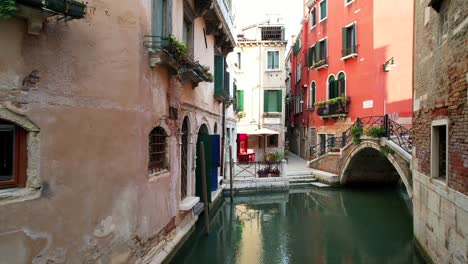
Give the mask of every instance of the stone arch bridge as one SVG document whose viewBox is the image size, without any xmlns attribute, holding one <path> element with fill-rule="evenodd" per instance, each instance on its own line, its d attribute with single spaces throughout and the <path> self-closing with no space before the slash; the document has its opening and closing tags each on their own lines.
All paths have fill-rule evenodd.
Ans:
<svg viewBox="0 0 468 264">
<path fill-rule="evenodd" d="M 363 184 L 382 184 L 395 183 L 401 180 L 405 186 L 410 197 L 412 197 L 412 186 L 411 157 L 412 141 L 411 130 L 402 126 L 390 119 L 386 116 L 375 116 L 360 118 L 346 131 L 338 138 L 331 138 L 311 148 L 309 166 L 316 170 L 315 175 L 319 180 L 333 185 L 344 184 L 342 185 Z"/>
</svg>

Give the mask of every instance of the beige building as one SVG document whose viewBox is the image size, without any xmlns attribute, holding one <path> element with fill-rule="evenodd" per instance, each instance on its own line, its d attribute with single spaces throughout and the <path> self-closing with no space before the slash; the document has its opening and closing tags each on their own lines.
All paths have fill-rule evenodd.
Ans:
<svg viewBox="0 0 468 264">
<path fill-rule="evenodd" d="M 468 78 L 468 0 L 422 0 L 415 2 L 415 33 L 413 109 L 413 155 L 412 162 L 414 221 L 414 234 L 419 245 L 434 263 L 468 263 L 468 119 L 468 101 L 467 96 Z"/>
<path fill-rule="evenodd" d="M 48 1 L 20 0 L 11 18 L 0 20 L 0 146 L 2 150 L 0 176 L 0 263 L 160 263 L 192 229 L 198 215 L 193 209 L 201 195 L 197 142 L 201 139 L 212 142 L 224 137 L 223 127 L 235 128 L 235 118 L 231 102 L 234 95 L 229 93 L 226 84 L 232 83 L 225 72 L 225 56 L 236 45 L 233 36 L 229 1 L 159 0 L 138 1 L 109 0 L 90 0 L 86 8 L 72 0 L 72 6 L 65 8 L 53 1 Z M 209 175 L 210 200 L 214 201 L 220 192 L 216 173 Z M 207 155 L 218 161 L 215 147 Z M 208 165 L 212 173 L 220 162 Z"/>
<path fill-rule="evenodd" d="M 284 101 L 285 95 L 285 70 L 284 61 L 287 42 L 284 37 L 284 28 L 279 19 L 269 19 L 269 20 L 242 29 L 242 34 L 238 35 L 237 47 L 229 56 L 229 60 L 235 61 L 238 69 L 236 81 L 237 85 L 237 107 L 238 113 L 237 134 L 248 134 L 248 148 L 255 152 L 257 161 L 263 160 L 264 152 L 278 152 L 283 153 L 285 144 L 285 129 L 284 125 L 285 117 Z"/>
</svg>

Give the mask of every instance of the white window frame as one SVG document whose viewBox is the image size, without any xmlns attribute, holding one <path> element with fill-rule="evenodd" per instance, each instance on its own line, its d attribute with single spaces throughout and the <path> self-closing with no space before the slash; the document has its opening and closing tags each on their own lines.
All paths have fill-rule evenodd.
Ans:
<svg viewBox="0 0 468 264">
<path fill-rule="evenodd" d="M 320 45 L 321 42 L 326 41 L 325 50 L 326 48 L 325 57 L 324 59 L 327 59 L 328 51 L 328 37 L 325 37 L 317 41 L 314 45 L 314 46 L 319 45 Z M 328 60 L 327 63 L 323 65 L 316 68 L 315 69 L 315 70 L 319 70 L 324 68 L 328 68 Z"/>
<path fill-rule="evenodd" d="M 319 19 L 319 23 L 323 22 L 324 21 L 328 18 L 328 1 L 326 0 L 321 0 L 319 3 L 320 10 Z M 326 6 L 326 14 L 325 18 L 322 19 L 320 18 L 321 14 L 321 3 L 325 1 L 326 3 L 327 1 Z"/>
<path fill-rule="evenodd" d="M 271 49 L 266 51 L 266 71 L 279 71 L 281 70 L 280 55 L 280 51 L 278 50 Z M 271 52 L 278 52 L 278 68 L 271 68 L 273 69 L 268 68 L 268 54 Z"/>
<path fill-rule="evenodd" d="M 449 176 L 449 133 L 448 129 L 449 125 L 449 119 L 442 119 L 440 120 L 433 120 L 431 124 L 431 143 L 430 145 L 431 149 L 430 168 L 430 174 L 431 178 L 439 181 L 439 182 L 447 184 Z M 439 167 L 438 165 L 439 161 L 438 159 L 439 153 L 436 149 L 435 144 L 439 142 L 435 134 L 435 127 L 440 127 L 445 125 L 446 133 L 446 174 L 444 179 L 438 175 L 439 171 Z"/>
<path fill-rule="evenodd" d="M 354 0 L 349 1 L 351 2 L 347 2 L 347 0 L 344 0 L 344 6 L 346 7 L 353 3 L 354 2 L 356 1 Z"/>
<path fill-rule="evenodd" d="M 317 8 L 314 6 L 311 10 L 309 14 L 310 18 L 310 30 L 314 29 L 317 25 Z M 312 11 L 315 10 L 315 17 L 316 21 L 315 25 L 313 25 L 312 20 Z"/>
<path fill-rule="evenodd" d="M 348 28 L 354 26 L 354 29 L 355 41 L 357 47 L 358 40 L 357 25 L 357 21 L 354 21 L 347 25 L 343 27 L 346 28 Z M 344 61 L 350 58 L 356 58 L 358 55 L 357 51 L 356 53 L 352 53 L 341 58 L 340 60 Z"/>
<path fill-rule="evenodd" d="M 301 81 L 302 75 L 302 62 L 303 61 L 299 60 L 297 65 L 296 66 L 296 83 L 300 81 Z"/>
</svg>

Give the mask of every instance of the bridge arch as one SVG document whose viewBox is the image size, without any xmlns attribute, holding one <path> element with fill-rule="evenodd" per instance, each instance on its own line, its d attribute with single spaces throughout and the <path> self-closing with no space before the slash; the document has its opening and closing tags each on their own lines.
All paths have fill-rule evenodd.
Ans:
<svg viewBox="0 0 468 264">
<path fill-rule="evenodd" d="M 365 172 L 366 175 L 374 173 L 381 178 L 367 179 L 370 182 L 384 181 L 391 181 L 398 180 L 398 176 L 401 179 L 406 188 L 409 197 L 412 198 L 411 173 L 409 166 L 402 164 L 407 162 L 400 160 L 395 153 L 391 151 L 387 151 L 383 155 L 383 149 L 389 147 L 383 147 L 376 142 L 370 141 L 364 141 L 357 145 L 351 145 L 352 149 L 346 157 L 341 169 L 340 184 L 346 184 L 354 181 L 365 180 L 363 176 L 360 180 L 358 176 L 350 174 L 359 172 Z M 372 171 L 376 168 L 392 169 L 392 171 Z M 372 156 L 368 163 L 365 162 L 368 156 Z M 367 166 L 368 171 L 366 171 L 366 164 Z"/>
</svg>

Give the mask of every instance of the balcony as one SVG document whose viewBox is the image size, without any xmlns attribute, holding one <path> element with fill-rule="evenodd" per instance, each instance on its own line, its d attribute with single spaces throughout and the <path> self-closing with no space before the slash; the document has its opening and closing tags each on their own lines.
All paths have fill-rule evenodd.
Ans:
<svg viewBox="0 0 468 264">
<path fill-rule="evenodd" d="M 84 18 L 86 13 L 87 4 L 78 1 L 70 0 L 16 0 L 16 10 L 13 14 L 14 16 L 26 19 L 28 22 L 28 33 L 34 35 L 38 35 L 42 29 L 44 21 L 49 17 L 54 16 L 61 16 L 60 19 L 64 19 L 65 21 Z"/>
<path fill-rule="evenodd" d="M 318 60 L 314 62 L 314 63 L 311 67 L 316 69 L 317 70 L 323 69 L 328 67 L 328 58 L 319 58 Z"/>
<path fill-rule="evenodd" d="M 350 58 L 354 58 L 358 56 L 358 52 L 357 45 L 353 45 L 351 46 L 346 48 L 342 50 L 342 56 L 341 60 L 343 61 L 348 59 Z"/>
<path fill-rule="evenodd" d="M 348 97 L 337 97 L 325 101 L 317 102 L 315 105 L 317 113 L 320 117 L 325 118 L 336 118 L 345 117 L 347 116 L 349 112 L 349 108 L 350 98 Z"/>
<path fill-rule="evenodd" d="M 144 45 L 148 50 L 150 61 L 150 67 L 164 66 L 168 68 L 171 74 L 180 76 L 183 81 L 187 81 L 188 80 L 195 84 L 202 82 L 213 82 L 213 75 L 209 72 L 209 68 L 200 64 L 189 56 L 187 48 L 184 43 L 180 42 L 174 36 L 159 36 L 147 35 L 145 38 Z"/>
</svg>

